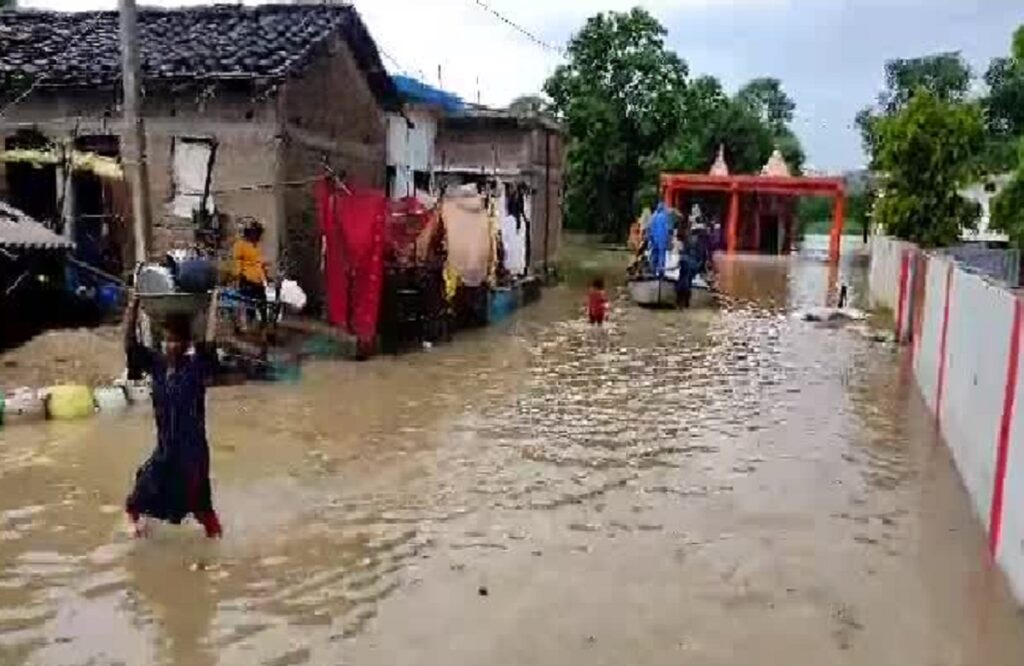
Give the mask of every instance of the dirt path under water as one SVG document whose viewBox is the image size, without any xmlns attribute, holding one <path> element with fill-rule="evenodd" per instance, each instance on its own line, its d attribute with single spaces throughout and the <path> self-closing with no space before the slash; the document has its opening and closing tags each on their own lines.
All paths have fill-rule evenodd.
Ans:
<svg viewBox="0 0 1024 666">
<path fill-rule="evenodd" d="M 829 274 L 823 265 L 797 260 L 735 262 L 724 267 L 723 285 L 736 300 L 724 311 L 644 313 L 619 300 L 607 330 L 593 330 L 580 320 L 581 291 L 561 286 L 506 326 L 460 336 L 454 344 L 427 353 L 366 363 L 312 365 L 299 385 L 218 389 L 210 399 L 216 498 L 228 532 L 222 543 L 205 543 L 196 525 L 160 529 L 149 541 L 135 542 L 124 532 L 119 505 L 152 437 L 148 414 L 70 424 L 53 423 L 0 430 L 0 664 L 616 664 L 1017 666 L 1024 656 L 1024 620 L 1008 597 L 1003 579 L 986 562 L 983 535 L 898 352 L 849 330 L 828 330 L 793 321 L 786 312 L 823 301 Z M 846 268 L 855 293 L 863 290 L 859 272 Z"/>
</svg>

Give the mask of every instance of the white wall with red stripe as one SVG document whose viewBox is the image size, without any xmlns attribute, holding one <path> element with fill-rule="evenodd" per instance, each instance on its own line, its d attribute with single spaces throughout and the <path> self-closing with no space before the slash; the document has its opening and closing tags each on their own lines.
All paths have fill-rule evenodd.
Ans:
<svg viewBox="0 0 1024 666">
<path fill-rule="evenodd" d="M 912 359 L 916 382 L 936 419 L 936 425 L 952 454 L 977 515 L 989 536 L 990 554 L 1006 574 L 1016 599 L 1024 605 L 1024 364 L 1021 359 L 1024 307 L 1019 297 L 1000 284 L 969 271 L 941 254 L 923 252 L 911 244 L 877 236 L 872 242 L 870 282 L 873 303 L 892 309 L 897 338 L 904 342 Z M 918 273 L 922 289 L 914 288 Z"/>
</svg>

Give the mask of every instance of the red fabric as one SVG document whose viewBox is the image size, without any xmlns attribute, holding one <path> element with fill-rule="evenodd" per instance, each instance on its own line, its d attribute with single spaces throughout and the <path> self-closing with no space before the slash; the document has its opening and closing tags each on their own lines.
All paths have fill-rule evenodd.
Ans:
<svg viewBox="0 0 1024 666">
<path fill-rule="evenodd" d="M 370 346 L 376 337 L 383 278 L 383 255 L 387 200 L 382 192 L 366 189 L 337 188 L 329 179 L 323 179 L 316 187 L 318 211 L 325 249 L 324 268 L 329 322 L 355 335 L 364 346 Z"/>
<path fill-rule="evenodd" d="M 342 245 L 339 225 L 336 224 L 337 214 L 337 201 L 336 192 L 330 180 L 324 178 L 317 183 L 315 189 L 318 222 L 323 239 L 323 267 L 328 321 L 338 326 L 347 321 L 347 293 L 345 271 L 342 255 Z"/>
<path fill-rule="evenodd" d="M 430 252 L 430 238 L 436 230 L 437 216 L 434 211 L 426 209 L 420 201 L 413 197 L 408 197 L 395 201 L 389 202 L 389 219 L 385 226 L 385 260 L 400 266 L 407 266 L 426 261 Z"/>
</svg>

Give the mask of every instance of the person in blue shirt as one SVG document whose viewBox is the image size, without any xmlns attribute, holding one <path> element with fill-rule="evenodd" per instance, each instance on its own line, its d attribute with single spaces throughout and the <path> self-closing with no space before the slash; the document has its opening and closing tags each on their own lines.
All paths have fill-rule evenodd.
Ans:
<svg viewBox="0 0 1024 666">
<path fill-rule="evenodd" d="M 152 398 L 157 435 L 156 448 L 137 471 L 134 488 L 126 500 L 126 510 L 138 536 L 145 536 L 146 530 L 141 518 L 149 517 L 179 525 L 190 513 L 203 526 L 208 538 L 222 537 L 222 527 L 213 506 L 209 476 L 210 458 L 206 432 L 206 390 L 216 363 L 216 354 L 211 344 L 198 343 L 192 354 L 192 319 L 187 316 L 171 316 L 165 323 L 165 339 L 162 353 L 147 348 L 138 341 L 136 330 L 139 307 L 138 297 L 134 297 L 129 307 L 125 339 L 130 379 L 139 379 L 144 372 L 152 378 Z M 216 294 L 214 294 L 208 316 L 208 329 L 212 331 L 216 312 Z"/>
<path fill-rule="evenodd" d="M 672 240 L 673 226 L 672 214 L 666 208 L 664 203 L 660 203 L 651 219 L 647 232 L 647 242 L 650 254 L 650 262 L 653 274 L 657 277 L 663 276 L 666 267 L 665 262 L 666 253 L 670 248 Z"/>
</svg>

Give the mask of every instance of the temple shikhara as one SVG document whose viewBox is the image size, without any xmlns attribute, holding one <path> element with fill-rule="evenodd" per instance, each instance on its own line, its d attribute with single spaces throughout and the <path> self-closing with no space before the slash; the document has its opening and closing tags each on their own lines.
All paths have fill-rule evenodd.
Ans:
<svg viewBox="0 0 1024 666">
<path fill-rule="evenodd" d="M 725 158 L 724 149 L 720 148 L 717 157 L 707 174 L 664 173 L 661 177 L 661 194 L 665 204 L 678 210 L 687 210 L 698 198 L 704 201 L 720 195 L 725 227 L 726 250 L 730 253 L 788 254 L 793 250 L 796 238 L 796 198 L 802 196 L 820 196 L 833 198 L 833 224 L 831 232 L 829 255 L 831 261 L 838 262 L 844 219 L 845 192 L 843 179 L 837 178 L 794 176 L 779 150 L 775 150 L 758 175 L 732 175 Z"/>
</svg>

